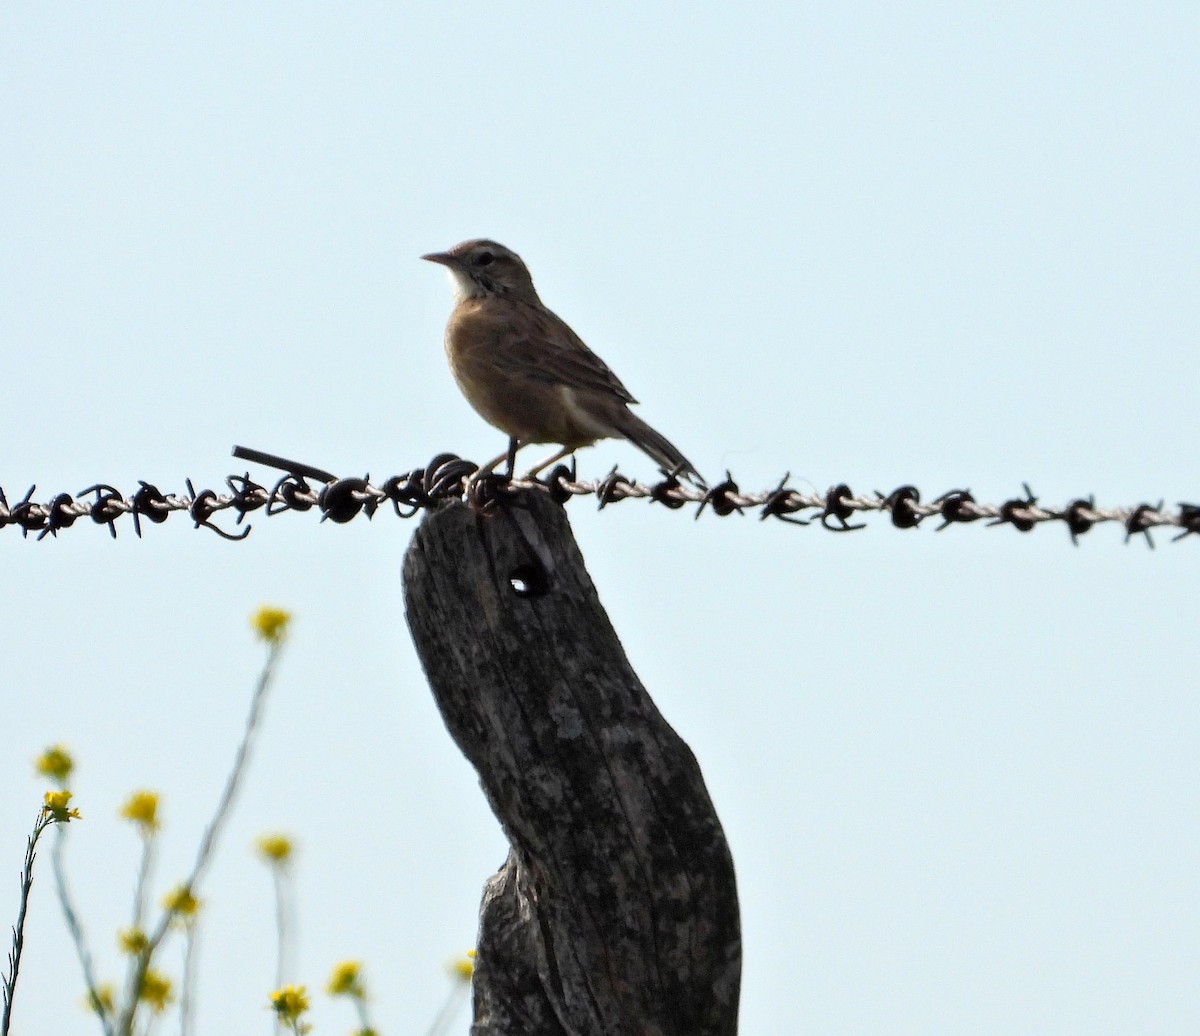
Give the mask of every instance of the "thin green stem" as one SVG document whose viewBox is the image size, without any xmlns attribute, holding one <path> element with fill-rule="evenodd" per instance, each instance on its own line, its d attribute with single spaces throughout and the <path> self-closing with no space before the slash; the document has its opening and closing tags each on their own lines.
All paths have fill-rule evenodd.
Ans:
<svg viewBox="0 0 1200 1036">
<path fill-rule="evenodd" d="M 190 1036 L 192 1029 L 192 1014 L 195 984 L 195 961 L 197 954 L 198 933 L 195 917 L 186 921 L 184 960 L 180 996 L 180 1036 Z"/>
<path fill-rule="evenodd" d="M 194 894 L 209 862 L 219 833 L 229 813 L 244 773 L 266 695 L 282 645 L 282 639 L 270 642 L 268 657 L 260 674 L 253 695 L 242 738 L 213 817 L 203 833 L 193 868 L 183 886 Z M 131 1036 L 133 1016 L 138 1004 L 136 992 L 140 990 L 152 957 L 168 930 L 172 916 L 171 911 L 165 911 L 149 937 L 145 951 L 139 955 L 131 977 L 135 994 L 123 1008 L 117 1030 L 120 1036 Z"/>
<path fill-rule="evenodd" d="M 140 830 L 143 844 L 135 886 L 133 905 L 132 926 L 136 929 L 141 929 L 146 912 L 146 902 L 154 858 L 155 832 L 151 826 L 147 825 Z"/>
<path fill-rule="evenodd" d="M 56 831 L 52 854 L 52 865 L 60 908 L 82 969 L 87 988 L 89 1005 L 100 1020 L 105 1036 L 113 1036 L 112 1022 L 99 997 L 93 961 L 70 891 L 65 868 L 64 856 L 67 831 L 60 826 Z"/>
<path fill-rule="evenodd" d="M 8 956 L 8 971 L 3 980 L 3 1012 L 0 1016 L 0 1036 L 8 1036 L 16 985 L 24 942 L 24 926 L 33 883 L 33 868 L 36 857 L 36 845 L 46 827 L 54 822 L 52 816 L 44 810 L 40 814 L 28 839 L 20 881 L 21 887 L 17 921 L 13 929 L 13 944 Z"/>
<path fill-rule="evenodd" d="M 151 873 L 153 868 L 156 834 L 154 825 L 146 824 L 140 826 L 142 849 L 135 886 L 131 923 L 133 930 L 141 932 L 147 910 L 147 899 Z M 149 948 L 141 953 L 130 969 L 124 1000 L 127 1010 L 122 1012 L 119 1023 L 124 1024 L 127 1015 L 130 1029 L 119 1029 L 123 1036 L 132 1032 L 133 1022 L 145 973 L 149 965 Z"/>
<path fill-rule="evenodd" d="M 448 1028 L 461 1005 L 462 999 L 462 992 L 470 987 L 456 979 L 453 984 L 446 999 L 427 1032 L 427 1036 L 441 1036 Z"/>
<path fill-rule="evenodd" d="M 282 988 L 289 961 L 288 956 L 289 914 L 285 884 L 284 865 L 280 863 L 271 867 L 275 902 L 277 949 L 275 984 L 274 988 Z"/>
<path fill-rule="evenodd" d="M 372 1030 L 366 1005 L 365 996 L 354 997 L 354 1001 L 360 1024 L 360 1031 L 365 1031 Z"/>
</svg>

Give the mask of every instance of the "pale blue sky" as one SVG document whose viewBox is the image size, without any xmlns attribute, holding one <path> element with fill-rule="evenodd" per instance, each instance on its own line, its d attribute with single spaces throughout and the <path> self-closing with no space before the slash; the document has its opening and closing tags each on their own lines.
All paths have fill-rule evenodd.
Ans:
<svg viewBox="0 0 1200 1036">
<path fill-rule="evenodd" d="M 392 475 L 447 449 L 484 460 L 504 444 L 457 395 L 439 344 L 451 297 L 444 275 L 416 257 L 472 236 L 494 236 L 525 256 L 541 292 L 642 400 L 640 412 L 713 478 L 729 467 L 746 487 L 766 488 L 788 470 L 801 486 L 971 488 L 985 501 L 1016 496 L 1024 479 L 1053 505 L 1094 492 L 1102 503 L 1198 500 L 1195 415 L 1200 327 L 1200 12 L 1193 4 L 777 5 L 7 4 L 0 15 L 0 198 L 1 484 L 12 499 L 36 481 L 42 498 L 97 482 L 220 485 L 236 441 L 351 474 Z M 597 586 L 644 682 L 700 760 L 738 865 L 745 942 L 742 1029 L 746 1034 L 1193 1033 L 1200 1030 L 1200 720 L 1193 654 L 1198 543 L 1123 546 L 1120 529 L 1099 528 L 1074 549 L 1061 528 L 896 531 L 880 521 L 853 536 L 627 505 L 602 512 L 579 500 L 569 510 Z M 403 623 L 399 567 L 413 526 L 385 515 L 339 528 L 302 515 L 258 520 L 248 541 L 231 545 L 178 519 L 116 542 L 89 525 L 39 544 L 4 529 L 0 853 L 12 878 L 41 792 L 29 759 L 60 739 L 80 758 L 72 869 L 103 973 L 113 976 L 137 847 L 113 813 L 134 787 L 159 788 L 166 808 L 161 884 L 179 878 L 220 789 L 259 660 L 245 618 L 262 601 L 294 610 L 294 633 L 237 813 L 207 882 L 199 1032 L 264 1031 L 273 967 L 269 880 L 247 848 L 260 830 L 285 828 L 300 840 L 298 980 L 319 987 L 337 959 L 364 958 L 381 1033 L 421 1033 L 445 994 L 444 960 L 472 944 L 481 883 L 504 857 L 504 840 L 435 712 Z M 23 1032 L 94 1033 L 44 870 L 35 893 L 16 1019 Z M 579 455 L 583 475 L 654 473 L 635 449 L 609 442 Z M 317 1033 L 347 1032 L 351 1016 L 316 997 Z M 17 907 L 13 879 L 0 889 L 0 921 Z"/>
</svg>

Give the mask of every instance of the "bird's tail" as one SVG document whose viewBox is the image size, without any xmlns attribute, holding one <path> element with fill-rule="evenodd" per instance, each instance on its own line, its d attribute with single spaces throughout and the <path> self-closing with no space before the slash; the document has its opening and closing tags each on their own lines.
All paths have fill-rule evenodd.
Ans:
<svg viewBox="0 0 1200 1036">
<path fill-rule="evenodd" d="M 629 409 L 623 407 L 616 422 L 617 431 L 653 459 L 668 473 L 683 478 L 706 490 L 707 485 L 693 465 L 673 444 Z"/>
</svg>

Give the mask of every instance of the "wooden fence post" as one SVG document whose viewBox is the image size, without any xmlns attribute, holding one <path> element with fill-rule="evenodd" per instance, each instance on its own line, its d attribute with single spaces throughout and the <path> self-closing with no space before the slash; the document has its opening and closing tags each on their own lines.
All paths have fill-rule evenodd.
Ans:
<svg viewBox="0 0 1200 1036">
<path fill-rule="evenodd" d="M 693 754 L 657 710 L 628 662 L 583 564 L 563 509 L 541 492 L 528 492 L 483 517 L 457 501 L 425 515 L 404 560 L 407 620 L 437 703 L 452 737 L 479 773 L 482 787 L 511 844 L 507 862 L 485 885 L 477 947 L 472 1036 L 731 1036 L 736 1033 L 741 961 L 740 926 L 732 858 Z"/>
</svg>

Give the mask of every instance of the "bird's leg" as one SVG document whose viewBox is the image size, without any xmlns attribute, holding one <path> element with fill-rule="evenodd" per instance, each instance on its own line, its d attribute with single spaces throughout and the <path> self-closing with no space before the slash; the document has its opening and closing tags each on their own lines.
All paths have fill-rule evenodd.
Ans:
<svg viewBox="0 0 1200 1036">
<path fill-rule="evenodd" d="M 472 481 L 479 479 L 492 473 L 497 466 L 503 461 L 507 461 L 507 476 L 510 480 L 514 474 L 516 453 L 524 444 L 515 438 L 510 438 L 507 450 L 494 458 L 477 470 L 472 477 Z"/>
<path fill-rule="evenodd" d="M 564 446 L 564 447 L 536 465 L 527 471 L 524 477 L 528 479 L 534 478 L 542 471 L 563 458 L 570 455 L 575 452 L 575 447 Z"/>
</svg>

